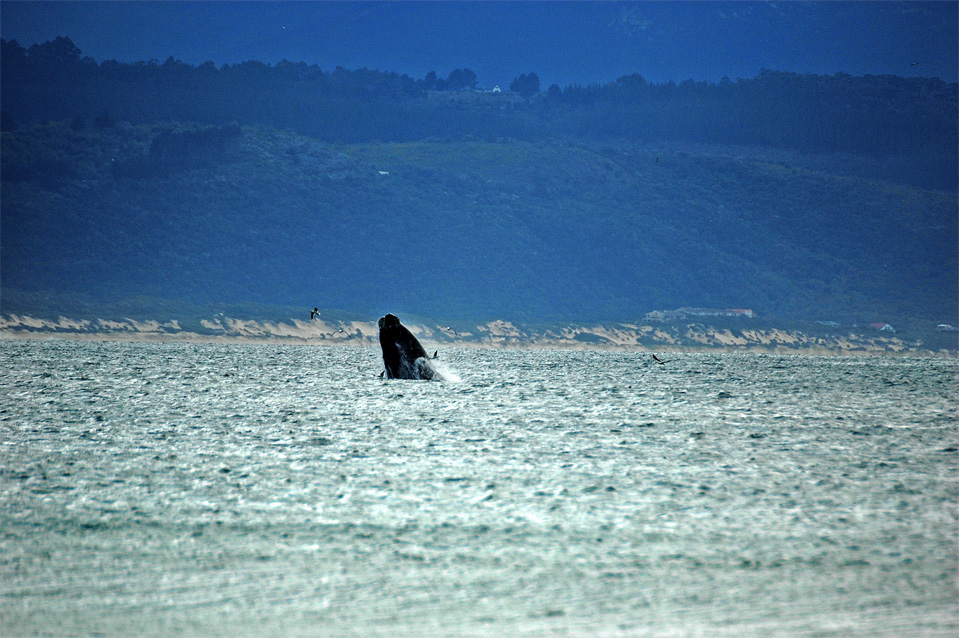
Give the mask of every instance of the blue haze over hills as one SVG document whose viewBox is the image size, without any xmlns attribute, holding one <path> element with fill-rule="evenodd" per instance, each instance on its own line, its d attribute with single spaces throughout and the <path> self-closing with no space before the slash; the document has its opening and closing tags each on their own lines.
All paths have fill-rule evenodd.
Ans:
<svg viewBox="0 0 959 638">
<path fill-rule="evenodd" d="M 454 68 L 467 67 L 477 73 L 481 86 L 505 85 L 521 73 L 535 71 L 546 85 L 605 83 L 625 74 L 639 73 L 653 82 L 751 77 L 764 68 L 802 73 L 936 77 L 948 82 L 957 81 L 957 2 L 222 2 L 5 2 L 0 3 L 2 38 L 27 45 L 69 35 L 81 50 L 98 60 L 136 61 L 174 57 L 189 64 L 302 61 L 330 70 L 337 66 L 386 70 L 421 77 L 433 69 L 443 76 Z"/>
<path fill-rule="evenodd" d="M 956 3 L 17 3 L 3 2 L 2 280 L 4 313 L 55 307 L 78 297 L 100 303 L 146 296 L 192 303 L 254 303 L 340 308 L 370 315 L 396 309 L 432 317 L 567 320 L 631 320 L 652 309 L 682 306 L 750 307 L 765 316 L 886 321 L 902 317 L 951 322 L 957 313 L 957 163 Z M 496 95 L 474 91 L 495 84 L 517 90 Z"/>
</svg>

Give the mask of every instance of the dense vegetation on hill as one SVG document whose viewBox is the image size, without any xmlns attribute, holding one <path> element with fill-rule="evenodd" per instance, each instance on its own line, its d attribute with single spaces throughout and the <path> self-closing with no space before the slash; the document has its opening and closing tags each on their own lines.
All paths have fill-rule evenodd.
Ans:
<svg viewBox="0 0 959 638">
<path fill-rule="evenodd" d="M 440 141 L 330 145 L 292 132 L 242 126 L 150 125 L 76 126 L 56 121 L 2 133 L 1 267 L 4 287 L 25 291 L 48 291 L 110 301 L 143 295 L 199 303 L 260 303 L 341 308 L 372 315 L 388 310 L 438 318 L 595 321 L 636 319 L 651 309 L 684 306 L 750 307 L 763 316 L 872 321 L 911 317 L 947 322 L 957 314 L 957 195 L 835 174 L 828 158 L 771 151 L 659 143 L 564 141 Z"/>
<path fill-rule="evenodd" d="M 807 153 L 838 152 L 874 157 L 873 172 L 885 180 L 953 191 L 957 190 L 958 86 L 935 79 L 843 75 L 822 76 L 766 71 L 750 79 L 652 84 L 636 73 L 602 85 L 551 87 L 541 92 L 536 73 L 521 74 L 512 84 L 516 92 L 476 93 L 477 77 L 468 69 L 453 69 L 445 79 L 431 73 L 422 79 L 368 69 L 327 71 L 302 63 L 265 64 L 255 61 L 217 67 L 211 61 L 196 67 L 173 59 L 125 64 L 87 58 L 67 37 L 27 48 L 3 40 L 0 55 L 4 127 L 47 121 L 125 121 L 133 123 L 190 122 L 214 125 L 229 123 L 288 129 L 328 142 L 354 143 L 415 141 L 433 137 L 459 141 L 470 136 L 484 140 L 498 139 L 656 142 L 665 140 L 715 144 L 756 145 L 800 150 Z"/>
<path fill-rule="evenodd" d="M 764 316 L 886 321 L 908 317 L 950 322 L 957 315 L 957 86 L 934 79 L 800 75 L 767 71 L 737 82 L 650 84 L 637 74 L 596 86 L 541 89 L 535 73 L 519 75 L 506 93 L 478 93 L 476 76 L 466 68 L 417 80 L 394 73 L 293 64 L 186 65 L 173 59 L 127 64 L 85 58 L 67 37 L 25 49 L 15 42 L 0 41 L 2 104 L 0 251 L 5 309 L 39 291 L 104 303 L 145 296 L 195 303 L 318 305 L 374 315 L 387 309 L 446 319 L 631 320 L 652 309 L 685 306 L 750 307 Z"/>
</svg>

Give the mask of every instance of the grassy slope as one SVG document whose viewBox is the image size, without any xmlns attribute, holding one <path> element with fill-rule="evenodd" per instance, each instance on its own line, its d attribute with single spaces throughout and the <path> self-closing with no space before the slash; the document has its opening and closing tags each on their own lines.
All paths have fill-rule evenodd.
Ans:
<svg viewBox="0 0 959 638">
<path fill-rule="evenodd" d="M 579 147 L 563 145 L 494 144 L 477 142 L 457 144 L 398 144 L 351 147 L 344 150 L 395 174 L 422 172 L 441 180 L 472 209 L 493 220 L 514 220 L 528 235 L 549 237 L 556 251 L 593 260 L 594 283 L 615 282 L 625 310 L 634 297 L 658 307 L 685 305 L 752 306 L 764 314 L 815 317 L 873 314 L 901 317 L 938 313 L 955 314 L 956 195 L 824 173 L 770 161 L 762 157 L 688 152 L 672 147 Z"/>
<path fill-rule="evenodd" d="M 88 294 L 94 299 L 124 299 L 142 295 L 200 303 L 255 303 L 342 308 L 373 315 L 388 309 L 440 318 L 542 320 L 631 320 L 651 309 L 687 305 L 750 307 L 768 316 L 895 321 L 916 317 L 948 322 L 956 313 L 956 196 L 810 170 L 756 153 L 646 146 L 581 146 L 564 143 L 483 142 L 376 144 L 330 147 L 287 132 L 248 129 L 222 154 L 186 150 L 180 159 L 195 168 L 180 171 L 168 164 L 134 178 L 122 168 L 141 161 L 158 129 L 135 127 L 75 132 L 56 124 L 3 134 L 2 271 L 4 287 Z"/>
</svg>

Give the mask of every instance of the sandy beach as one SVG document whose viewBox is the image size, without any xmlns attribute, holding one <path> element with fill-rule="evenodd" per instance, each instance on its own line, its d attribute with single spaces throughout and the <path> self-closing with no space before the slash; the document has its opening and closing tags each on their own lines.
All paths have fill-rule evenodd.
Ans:
<svg viewBox="0 0 959 638">
<path fill-rule="evenodd" d="M 956 357 L 955 351 L 925 348 L 921 341 L 872 333 L 854 327 L 834 336 L 810 335 L 798 330 L 717 328 L 696 323 L 660 325 L 620 324 L 584 325 L 530 329 L 505 320 L 495 320 L 456 331 L 448 327 L 419 322 L 405 324 L 427 347 L 438 348 L 445 346 L 468 347 L 621 351 L 626 352 L 748 352 L 778 354 L 784 353 L 847 356 L 921 356 Z M 378 331 L 375 322 L 352 321 L 330 322 L 319 320 L 260 321 L 220 316 L 199 321 L 202 330 L 185 329 L 178 320 L 86 319 L 81 320 L 60 316 L 56 321 L 12 314 L 0 317 L 0 339 L 18 339 L 192 343 L 280 343 L 302 345 L 353 346 L 367 347 L 376 345 Z"/>
</svg>

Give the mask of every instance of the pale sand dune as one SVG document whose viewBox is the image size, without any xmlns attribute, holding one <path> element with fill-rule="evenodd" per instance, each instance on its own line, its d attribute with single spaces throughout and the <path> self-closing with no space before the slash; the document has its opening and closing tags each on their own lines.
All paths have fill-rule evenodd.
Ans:
<svg viewBox="0 0 959 638">
<path fill-rule="evenodd" d="M 436 324 L 410 323 L 408 328 L 428 344 L 463 347 L 540 348 L 588 350 L 651 351 L 713 351 L 717 350 L 844 355 L 892 355 L 955 356 L 954 352 L 934 352 L 923 348 L 920 342 L 906 342 L 902 338 L 854 333 L 828 338 L 780 329 L 746 329 L 738 331 L 708 327 L 698 324 L 667 326 L 623 324 L 583 326 L 571 326 L 538 332 L 529 332 L 509 321 L 495 320 L 468 330 L 458 330 L 455 338 Z M 208 332 L 202 334 L 183 329 L 177 320 L 168 321 L 121 319 L 76 320 L 61 316 L 55 321 L 11 314 L 0 317 L 0 338 L 29 339 L 113 340 L 154 342 L 263 343 L 370 346 L 377 345 L 378 328 L 376 323 L 359 321 L 339 322 L 293 319 L 287 323 L 222 317 L 203 319 L 198 323 Z M 584 339 L 585 334 L 599 339 Z"/>
</svg>

